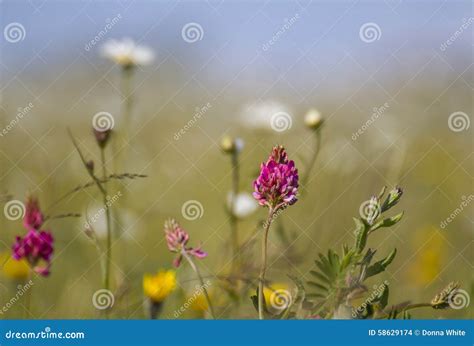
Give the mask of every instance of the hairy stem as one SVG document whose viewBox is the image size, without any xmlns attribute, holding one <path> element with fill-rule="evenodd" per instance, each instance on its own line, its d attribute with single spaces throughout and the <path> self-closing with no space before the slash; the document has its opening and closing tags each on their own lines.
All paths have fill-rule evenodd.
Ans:
<svg viewBox="0 0 474 346">
<path fill-rule="evenodd" d="M 107 231 L 106 248 L 106 259 L 104 281 L 104 288 L 108 291 L 110 288 L 110 273 L 112 253 L 112 237 L 111 228 L 110 213 L 110 209 L 107 204 L 108 201 L 107 198 L 108 197 L 106 188 L 104 187 L 102 192 L 103 202 L 106 214 L 106 227 Z M 103 179 L 105 180 L 107 176 L 106 163 L 105 156 L 105 152 L 104 148 L 101 148 L 101 163 L 102 167 Z"/>
<path fill-rule="evenodd" d="M 182 253 L 184 257 L 188 262 L 198 277 L 205 296 L 205 298 L 208 304 L 210 313 L 212 318 L 215 319 L 215 313 L 208 292 L 204 283 L 203 277 L 202 277 L 198 268 L 191 257 L 187 254 L 185 250 L 183 248 Z"/>
<path fill-rule="evenodd" d="M 274 212 L 272 208 L 269 208 L 269 212 L 264 228 L 264 234 L 262 238 L 262 250 L 261 265 L 259 277 L 258 296 L 258 307 L 259 319 L 264 320 L 264 315 L 263 313 L 264 309 L 264 304 L 266 304 L 264 297 L 264 286 L 266 269 L 267 261 L 267 246 L 268 234 L 271 224 L 273 220 L 273 216 Z"/>
</svg>

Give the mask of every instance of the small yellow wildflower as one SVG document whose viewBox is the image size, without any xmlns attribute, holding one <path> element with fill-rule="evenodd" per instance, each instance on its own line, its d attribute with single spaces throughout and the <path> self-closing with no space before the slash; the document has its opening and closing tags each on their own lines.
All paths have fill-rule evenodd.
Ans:
<svg viewBox="0 0 474 346">
<path fill-rule="evenodd" d="M 286 309 L 291 304 L 292 300 L 292 296 L 290 291 L 290 287 L 286 284 L 282 283 L 276 283 L 264 288 L 263 294 L 265 299 L 267 309 L 271 312 L 275 313 Z"/>
<path fill-rule="evenodd" d="M 0 263 L 2 271 L 5 277 L 10 279 L 19 281 L 23 281 L 27 279 L 29 275 L 30 268 L 26 259 L 16 260 L 12 258 L 9 252 L 5 252 L 0 255 Z"/>
<path fill-rule="evenodd" d="M 176 285 L 176 272 L 172 270 L 163 270 L 154 275 L 150 274 L 145 274 L 143 278 L 143 288 L 145 296 L 154 302 L 161 302 L 175 289 Z"/>
</svg>

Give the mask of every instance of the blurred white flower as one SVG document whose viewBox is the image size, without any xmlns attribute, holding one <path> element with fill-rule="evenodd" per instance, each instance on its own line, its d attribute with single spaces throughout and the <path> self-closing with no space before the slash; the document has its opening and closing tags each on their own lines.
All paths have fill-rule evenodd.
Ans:
<svg viewBox="0 0 474 346">
<path fill-rule="evenodd" d="M 241 119 L 244 125 L 254 129 L 273 130 L 272 125 L 272 117 L 276 114 L 289 114 L 290 112 L 287 106 L 279 102 L 271 100 L 265 101 L 260 101 L 245 105 L 241 115 Z"/>
<path fill-rule="evenodd" d="M 122 41 L 113 39 L 106 42 L 102 47 L 101 52 L 103 56 L 124 67 L 130 67 L 140 65 L 148 65 L 154 60 L 154 53 L 149 47 L 138 45 L 130 38 L 125 38 L 121 40 Z"/>
<path fill-rule="evenodd" d="M 233 214 L 238 218 L 244 218 L 250 215 L 257 210 L 258 206 L 257 202 L 255 200 L 251 194 L 246 192 L 241 192 L 243 193 L 238 193 L 234 200 L 233 210 Z M 228 208 L 231 209 L 233 194 L 232 192 L 229 192 L 227 199 Z"/>
</svg>

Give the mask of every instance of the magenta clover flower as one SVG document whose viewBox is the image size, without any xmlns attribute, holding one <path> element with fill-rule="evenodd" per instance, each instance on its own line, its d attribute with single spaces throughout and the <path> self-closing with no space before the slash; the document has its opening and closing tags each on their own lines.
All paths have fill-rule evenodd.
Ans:
<svg viewBox="0 0 474 346">
<path fill-rule="evenodd" d="M 24 227 L 28 230 L 32 229 L 37 230 L 41 227 L 44 221 L 44 217 L 39 207 L 38 199 L 31 197 L 26 201 L 25 213 L 24 217 L 23 222 Z"/>
<path fill-rule="evenodd" d="M 50 232 L 44 231 L 38 231 L 31 229 L 23 238 L 19 236 L 16 237 L 16 241 L 12 247 L 14 259 L 18 260 L 25 258 L 36 273 L 45 276 L 49 275 L 49 271 L 53 250 L 53 237 Z"/>
<path fill-rule="evenodd" d="M 261 164 L 260 176 L 254 182 L 254 190 L 253 195 L 260 205 L 267 206 L 275 211 L 279 208 L 294 204 L 297 200 L 298 184 L 298 171 L 295 166 L 294 161 L 289 160 L 286 152 L 283 146 L 274 146 L 271 154 L 266 162 Z"/>
</svg>

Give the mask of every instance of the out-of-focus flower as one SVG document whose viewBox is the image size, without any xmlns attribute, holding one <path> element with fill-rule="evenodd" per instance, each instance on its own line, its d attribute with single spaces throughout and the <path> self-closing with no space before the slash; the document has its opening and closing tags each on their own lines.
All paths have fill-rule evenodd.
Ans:
<svg viewBox="0 0 474 346">
<path fill-rule="evenodd" d="M 304 119 L 305 125 L 309 128 L 313 130 L 316 130 L 323 124 L 324 120 L 321 114 L 318 110 L 314 109 L 310 109 L 307 114 L 306 114 Z"/>
<path fill-rule="evenodd" d="M 255 200 L 250 193 L 244 192 L 239 193 L 234 197 L 233 193 L 229 191 L 227 202 L 229 210 L 233 207 L 232 214 L 238 218 L 243 218 L 247 217 L 253 213 L 257 209 L 258 205 Z"/>
<path fill-rule="evenodd" d="M 254 190 L 253 197 L 258 200 L 260 205 L 269 207 L 275 210 L 285 206 L 294 204 L 297 200 L 298 184 L 298 171 L 295 166 L 294 161 L 288 159 L 285 149 L 281 146 L 275 146 L 266 163 L 262 163 L 259 177 L 254 182 Z"/>
<path fill-rule="evenodd" d="M 418 250 L 415 257 L 410 263 L 408 270 L 408 274 L 410 281 L 419 286 L 425 286 L 429 284 L 439 276 L 442 271 L 444 262 L 446 255 L 446 250 L 445 241 L 439 229 L 433 226 L 430 226 L 416 232 L 416 236 L 412 241 L 413 247 Z M 418 248 L 422 245 L 421 249 Z"/>
<path fill-rule="evenodd" d="M 189 296 L 187 300 L 189 303 L 190 309 L 197 313 L 201 315 L 203 315 L 209 310 L 209 306 L 204 294 L 205 293 L 201 291 L 196 293 L 195 293 L 191 296 Z"/>
<path fill-rule="evenodd" d="M 16 260 L 26 259 L 35 272 L 43 276 L 49 275 L 49 271 L 51 259 L 53 252 L 53 242 L 54 240 L 50 232 L 42 231 L 30 230 L 23 238 L 19 236 L 16 237 L 16 241 L 12 247 L 13 253 L 13 258 Z"/>
<path fill-rule="evenodd" d="M 102 131 L 95 129 L 93 129 L 93 132 L 96 139 L 96 141 L 100 148 L 104 148 L 107 144 L 112 133 L 112 131 L 111 129 L 107 129 Z"/>
<path fill-rule="evenodd" d="M 189 240 L 189 235 L 174 219 L 170 219 L 165 222 L 164 229 L 166 237 L 168 247 L 170 251 L 178 253 L 178 255 L 173 262 L 174 266 L 177 267 L 180 265 L 183 255 L 186 254 L 199 258 L 203 258 L 207 256 L 207 253 L 198 248 L 186 247 Z"/>
<path fill-rule="evenodd" d="M 226 153 L 234 154 L 236 153 L 240 153 L 243 149 L 244 145 L 244 141 L 240 138 L 235 138 L 228 136 L 224 136 L 221 140 L 221 149 Z"/>
<path fill-rule="evenodd" d="M 172 293 L 176 286 L 176 275 L 175 271 L 171 270 L 162 270 L 153 275 L 151 274 L 145 274 L 143 278 L 143 287 L 144 295 L 148 298 L 154 302 L 162 302 L 166 298 Z"/>
<path fill-rule="evenodd" d="M 264 130 L 273 130 L 272 125 L 272 117 L 276 114 L 289 114 L 290 112 L 287 106 L 279 102 L 271 100 L 266 100 L 253 103 L 245 106 L 241 115 L 242 124 L 248 127 L 253 129 Z"/>
<path fill-rule="evenodd" d="M 26 207 L 25 214 L 23 221 L 24 227 L 28 230 L 34 229 L 37 230 L 41 227 L 44 221 L 44 217 L 39 207 L 39 203 L 37 199 L 33 197 L 29 197 L 26 203 Z"/>
<path fill-rule="evenodd" d="M 148 65 L 154 60 L 154 54 L 152 50 L 146 46 L 138 45 L 130 38 L 125 38 L 120 41 L 113 39 L 106 42 L 102 48 L 102 55 L 125 68 L 129 68 L 140 65 Z"/>
<path fill-rule="evenodd" d="M 24 281 L 29 277 L 30 268 L 28 263 L 26 259 L 16 260 L 12 258 L 10 252 L 5 252 L 0 255 L 0 263 L 2 266 L 2 272 L 4 276 L 10 279 L 20 281 Z"/>
</svg>

